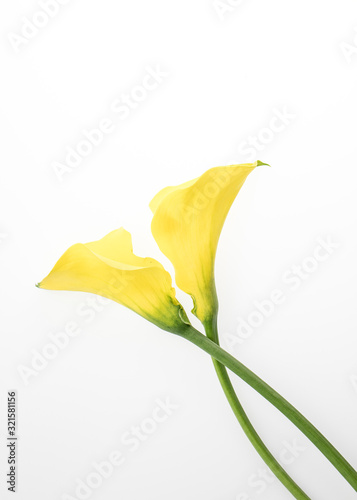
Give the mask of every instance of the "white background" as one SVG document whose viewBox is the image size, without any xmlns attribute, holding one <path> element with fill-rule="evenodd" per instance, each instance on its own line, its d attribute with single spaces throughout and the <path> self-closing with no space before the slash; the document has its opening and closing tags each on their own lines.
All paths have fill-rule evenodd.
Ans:
<svg viewBox="0 0 357 500">
<path fill-rule="evenodd" d="M 196 177 L 210 167 L 249 161 L 244 143 L 251 135 L 268 138 L 254 157 L 273 166 L 258 168 L 249 178 L 232 209 L 222 233 L 217 258 L 217 283 L 220 301 L 220 327 L 224 345 L 299 408 L 356 467 L 357 460 L 356 215 L 356 159 L 357 7 L 354 0 L 324 1 L 246 0 L 220 14 L 210 0 L 171 2 L 162 0 L 129 2 L 74 0 L 60 6 L 57 13 L 16 51 L 8 36 L 20 35 L 28 18 L 45 21 L 35 0 L 3 2 L 0 8 L 1 28 L 1 182 L 0 189 L 1 329 L 1 498 L 14 498 L 6 489 L 6 393 L 14 387 L 18 392 L 18 500 L 61 500 L 75 493 L 76 482 L 94 471 L 92 463 L 107 460 L 112 450 L 121 450 L 127 460 L 89 497 L 94 499 L 157 500 L 223 500 L 288 499 L 293 497 L 276 481 L 257 483 L 257 476 L 266 468 L 238 426 L 219 386 L 208 356 L 180 339 L 163 332 L 113 302 L 95 313 L 86 294 L 38 290 L 34 285 L 46 275 L 63 252 L 73 243 L 91 241 L 122 225 L 133 233 L 135 253 L 157 257 L 171 270 L 151 237 L 148 203 L 160 188 Z M 295 439 L 304 449 L 286 468 L 313 500 L 353 500 L 355 492 L 322 456 L 290 423 L 245 385 L 234 379 L 239 394 L 254 424 L 276 455 Z M 95 129 L 103 118 L 112 119 L 114 129 L 76 168 L 59 179 L 54 170 L 54 162 L 64 162 L 67 147 L 75 148 L 83 138 L 83 130 Z M 133 453 L 120 442 L 122 434 L 151 415 L 158 398 L 169 398 L 179 408 Z M 34 355 L 50 343 L 50 334 L 61 332 L 73 320 L 82 330 L 59 354 L 25 384 L 18 371 L 21 366 L 31 367 Z M 150 66 L 168 74 L 124 120 L 112 112 L 111 104 L 143 82 Z M 239 326 L 274 289 L 281 289 L 286 300 L 242 343 L 229 344 L 226 339 L 239 338 Z M 293 290 L 283 277 L 296 265 L 311 263 L 319 238 L 329 238 L 340 246 Z M 277 110 L 295 116 L 278 132 L 265 132 Z"/>
</svg>

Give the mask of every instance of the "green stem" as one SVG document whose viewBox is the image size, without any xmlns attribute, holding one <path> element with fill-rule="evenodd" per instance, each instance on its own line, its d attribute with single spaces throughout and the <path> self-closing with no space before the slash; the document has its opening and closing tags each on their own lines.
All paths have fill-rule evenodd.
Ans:
<svg viewBox="0 0 357 500">
<path fill-rule="evenodd" d="M 190 326 L 180 335 L 202 349 L 238 376 L 259 393 L 280 411 L 306 435 L 334 466 L 357 492 L 357 473 L 354 469 L 330 442 L 293 406 L 272 388 L 249 369 L 211 340 Z"/>
<path fill-rule="evenodd" d="M 212 358 L 217 375 L 227 399 L 234 413 L 244 432 L 260 456 L 275 475 L 297 500 L 311 500 L 287 473 L 267 448 L 250 421 L 241 404 L 236 394 L 228 374 L 227 370 L 224 365 L 219 362 L 214 358 Z M 205 330 L 208 338 L 219 345 L 217 326 L 217 322 L 214 318 L 213 321 L 205 324 Z"/>
</svg>

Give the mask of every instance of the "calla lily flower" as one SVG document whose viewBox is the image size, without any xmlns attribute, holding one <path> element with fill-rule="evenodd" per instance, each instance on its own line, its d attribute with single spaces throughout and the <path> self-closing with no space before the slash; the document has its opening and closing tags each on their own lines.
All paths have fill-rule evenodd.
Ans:
<svg viewBox="0 0 357 500">
<path fill-rule="evenodd" d="M 127 307 L 164 330 L 180 335 L 213 357 L 218 377 L 230 404 L 245 433 L 265 462 L 297 500 L 311 500 L 286 472 L 269 451 L 255 430 L 236 395 L 228 374 L 227 368 L 240 377 L 277 408 L 309 438 L 357 492 L 357 472 L 319 431 L 293 406 L 272 388 L 250 370 L 219 346 L 217 324 L 218 303 L 214 278 L 214 263 L 219 238 L 225 219 L 234 200 L 248 176 L 261 162 L 255 163 L 212 168 L 198 178 L 178 186 L 165 188 L 152 201 L 150 206 L 153 212 L 152 232 L 160 248 L 174 265 L 177 285 L 192 296 L 194 303 L 193 313 L 204 323 L 206 335 L 202 334 L 191 325 L 181 304 L 177 301 L 170 276 L 159 262 L 150 258 L 142 258 L 133 254 L 131 234 L 121 228 L 110 233 L 100 240 L 85 244 L 76 244 L 69 248 L 58 261 L 48 276 L 36 286 L 44 289 L 81 291 L 97 294 L 115 301 Z"/>
<path fill-rule="evenodd" d="M 214 277 L 214 267 L 216 251 L 220 234 L 229 209 L 249 174 L 259 165 L 266 165 L 259 161 L 254 163 L 212 168 L 196 179 L 177 186 L 165 188 L 157 194 L 151 202 L 150 207 L 154 215 L 151 228 L 154 237 L 160 249 L 172 263 L 174 267 L 177 286 L 192 297 L 194 304 L 193 312 L 203 324 L 209 324 L 217 314 L 218 306 Z"/>
<path fill-rule="evenodd" d="M 164 330 L 175 333 L 182 333 L 189 323 L 185 312 L 175 296 L 175 291 L 172 287 L 172 280 L 170 275 L 159 262 L 151 258 L 142 258 L 133 254 L 131 234 L 121 228 L 110 233 L 100 240 L 85 244 L 76 244 L 70 247 L 58 261 L 47 277 L 36 286 L 43 289 L 81 291 L 100 295 L 117 302 L 127 307 Z"/>
</svg>

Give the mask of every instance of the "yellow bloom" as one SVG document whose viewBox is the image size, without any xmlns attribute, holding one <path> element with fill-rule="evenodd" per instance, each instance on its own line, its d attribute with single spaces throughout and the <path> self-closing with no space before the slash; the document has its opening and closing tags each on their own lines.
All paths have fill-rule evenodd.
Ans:
<svg viewBox="0 0 357 500">
<path fill-rule="evenodd" d="M 130 233 L 121 228 L 110 233 L 100 240 L 85 244 L 75 244 L 66 251 L 56 264 L 48 276 L 36 286 L 40 288 L 55 290 L 67 290 L 89 292 L 111 299 L 129 308 L 161 328 L 168 331 L 176 333 L 183 331 L 187 326 L 188 320 L 184 310 L 175 297 L 175 291 L 172 287 L 171 277 L 159 262 L 150 258 L 143 258 L 133 255 L 132 242 Z"/>
<path fill-rule="evenodd" d="M 150 208 L 154 214 L 151 227 L 153 235 L 162 252 L 169 258 L 175 269 L 177 286 L 192 296 L 194 303 L 193 313 L 204 323 L 210 322 L 217 313 L 218 306 L 214 278 L 214 265 L 217 246 L 220 234 L 229 209 L 247 177 L 261 162 L 212 168 L 198 178 L 177 186 L 165 188 L 157 194 L 150 204 Z"/>
</svg>

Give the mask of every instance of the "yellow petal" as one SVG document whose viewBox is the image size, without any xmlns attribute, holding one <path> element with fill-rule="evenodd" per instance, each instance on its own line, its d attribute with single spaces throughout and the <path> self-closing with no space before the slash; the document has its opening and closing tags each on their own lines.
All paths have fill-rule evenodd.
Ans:
<svg viewBox="0 0 357 500">
<path fill-rule="evenodd" d="M 159 192 L 150 203 L 150 207 L 154 214 L 151 227 L 153 235 L 162 252 L 167 256 L 174 266 L 177 286 L 191 295 L 194 301 L 193 313 L 204 323 L 208 322 L 216 315 L 218 306 L 214 280 L 214 265 L 217 246 L 220 234 L 229 209 L 247 177 L 261 162 L 212 168 L 198 178 L 180 185 L 166 188 Z"/>
<path fill-rule="evenodd" d="M 157 260 L 149 258 L 142 258 L 133 254 L 131 234 L 121 228 L 110 233 L 100 240 L 85 244 L 75 244 L 66 251 L 56 264 L 50 273 L 38 286 L 42 288 L 54 290 L 67 290 L 89 292 L 111 299 L 129 308 L 163 329 L 176 333 L 185 327 L 187 319 L 182 307 L 176 299 L 170 275 Z"/>
</svg>

